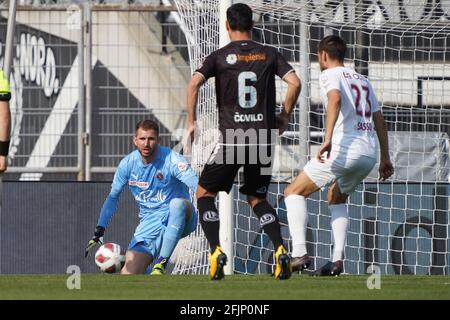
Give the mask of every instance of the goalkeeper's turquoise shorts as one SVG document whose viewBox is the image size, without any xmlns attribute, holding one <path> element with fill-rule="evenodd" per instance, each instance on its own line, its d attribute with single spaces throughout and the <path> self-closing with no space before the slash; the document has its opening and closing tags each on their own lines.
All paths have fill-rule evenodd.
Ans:
<svg viewBox="0 0 450 320">
<path fill-rule="evenodd" d="M 145 238 L 147 237 L 141 235 L 137 237 L 134 235 L 129 244 L 128 250 L 133 251 L 140 252 L 148 255 L 155 259 L 159 256 L 159 253 L 162 245 L 165 228 L 164 225 L 159 234 L 150 238 Z M 195 231 L 198 223 L 198 215 L 192 203 L 190 203 L 191 207 L 191 218 L 186 224 L 181 236 L 182 239 L 194 231 Z"/>
</svg>

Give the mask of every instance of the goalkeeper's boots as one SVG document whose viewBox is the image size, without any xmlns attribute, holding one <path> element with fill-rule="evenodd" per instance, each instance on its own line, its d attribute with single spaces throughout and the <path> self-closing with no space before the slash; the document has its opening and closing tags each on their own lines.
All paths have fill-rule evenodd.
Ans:
<svg viewBox="0 0 450 320">
<path fill-rule="evenodd" d="M 209 255 L 209 261 L 210 267 L 209 272 L 210 280 L 219 280 L 223 278 L 224 278 L 224 273 L 223 269 L 226 264 L 227 260 L 227 257 L 223 251 L 220 246 L 217 246 L 215 250 L 212 254 L 210 252 Z"/>
<path fill-rule="evenodd" d="M 151 275 L 165 275 L 166 273 L 165 267 L 166 259 L 164 259 L 160 262 L 155 264 L 151 273 Z"/>
<path fill-rule="evenodd" d="M 343 271 L 343 264 L 342 260 L 339 260 L 335 262 L 328 261 L 325 265 L 318 269 L 314 271 L 311 275 L 316 276 L 339 276 Z"/>
<path fill-rule="evenodd" d="M 300 272 L 308 268 L 310 265 L 312 261 L 310 257 L 306 254 L 300 257 L 294 257 L 291 259 L 292 271 L 295 272 Z"/>
<path fill-rule="evenodd" d="M 274 275 L 276 279 L 278 279 L 282 280 L 290 278 L 292 271 L 291 260 L 286 249 L 285 249 L 283 245 L 279 245 L 275 253 L 275 263 L 276 261 L 275 271 Z"/>
</svg>

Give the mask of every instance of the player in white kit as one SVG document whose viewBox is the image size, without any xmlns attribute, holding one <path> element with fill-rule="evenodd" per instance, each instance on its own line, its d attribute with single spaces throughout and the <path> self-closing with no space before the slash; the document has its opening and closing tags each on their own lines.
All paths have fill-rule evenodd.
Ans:
<svg viewBox="0 0 450 320">
<path fill-rule="evenodd" d="M 378 147 L 375 136 L 378 136 L 380 155 L 379 178 L 382 182 L 393 174 L 393 167 L 389 157 L 388 138 L 384 120 L 373 89 L 367 78 L 351 69 L 344 66 L 346 43 L 340 37 L 332 35 L 324 38 L 320 43 L 318 49 L 318 60 L 322 72 L 319 79 L 321 91 L 324 97 L 324 105 L 326 109 L 326 131 L 323 143 L 317 155 L 307 163 L 300 174 L 284 191 L 289 227 L 292 238 L 292 265 L 293 271 L 300 271 L 308 267 L 311 262 L 306 249 L 306 230 L 308 218 L 306 202 L 306 198 L 316 191 L 328 186 L 328 200 L 331 217 L 332 236 L 334 240 L 333 255 L 330 261 L 312 274 L 317 275 L 339 275 L 343 270 L 343 254 L 347 230 L 348 218 L 346 203 L 348 196 L 371 171 L 376 163 L 378 156 Z"/>
</svg>

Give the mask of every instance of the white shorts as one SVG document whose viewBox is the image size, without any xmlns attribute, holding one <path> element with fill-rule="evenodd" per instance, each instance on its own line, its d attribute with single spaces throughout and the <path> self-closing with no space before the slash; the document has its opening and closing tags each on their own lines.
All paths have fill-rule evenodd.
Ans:
<svg viewBox="0 0 450 320">
<path fill-rule="evenodd" d="M 375 158 L 361 155 L 357 158 L 349 158 L 344 154 L 332 153 L 329 159 L 325 159 L 325 163 L 320 163 L 315 157 L 308 162 L 303 169 L 306 175 L 321 189 L 330 185 L 336 181 L 342 193 L 349 194 L 354 191 L 364 178 L 367 177 L 372 170 L 377 161 Z"/>
</svg>

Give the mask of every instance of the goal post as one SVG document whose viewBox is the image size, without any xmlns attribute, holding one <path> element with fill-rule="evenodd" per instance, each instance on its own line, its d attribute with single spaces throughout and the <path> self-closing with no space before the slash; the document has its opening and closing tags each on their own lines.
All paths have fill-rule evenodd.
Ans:
<svg viewBox="0 0 450 320">
<path fill-rule="evenodd" d="M 181 0 L 175 2 L 178 10 L 180 29 L 185 33 L 189 52 L 191 72 L 195 71 L 209 54 L 230 42 L 225 25 L 226 17 L 226 11 L 231 4 L 232 0 L 220 1 L 201 1 Z M 219 139 L 218 130 L 218 116 L 216 102 L 214 80 L 208 80 L 200 89 L 198 101 L 196 125 L 198 130 L 198 138 L 193 142 L 191 162 L 194 169 L 199 175 Z M 209 248 L 199 223 L 193 235 L 181 240 L 174 253 L 172 260 L 174 264 L 173 273 L 207 273 L 207 257 Z M 225 274 L 232 274 L 234 269 L 234 245 L 234 231 L 233 188 L 229 193 L 219 192 L 217 199 L 220 221 L 220 239 L 222 248 L 229 258 L 224 270 Z M 195 252 L 196 259 L 192 259 L 191 252 Z"/>
<path fill-rule="evenodd" d="M 395 175 L 387 182 L 377 182 L 378 165 L 350 197 L 348 203 L 349 227 L 344 256 L 345 273 L 362 274 L 375 264 L 383 274 L 450 274 L 450 215 L 449 204 L 450 160 L 449 156 L 450 114 L 450 41 L 450 6 L 447 2 L 406 0 L 401 2 L 393 0 L 370 2 L 359 0 L 328 1 L 318 0 L 250 0 L 245 2 L 253 9 L 255 25 L 253 32 L 253 40 L 276 48 L 296 70 L 302 82 L 302 91 L 287 131 L 279 140 L 276 148 L 272 180 L 268 195 L 269 202 L 275 207 L 282 226 L 282 235 L 290 251 L 291 243 L 283 197 L 283 190 L 316 152 L 322 141 L 324 130 L 324 112 L 318 82 L 320 71 L 317 59 L 317 45 L 325 35 L 334 34 L 342 36 L 348 44 L 345 65 L 353 67 L 370 78 L 388 127 L 391 157 L 395 168 Z M 269 273 L 273 267 L 273 247 L 243 196 L 237 190 L 242 181 L 238 175 L 230 204 L 233 229 L 232 233 L 233 273 L 250 274 Z M 176 0 L 184 30 L 188 33 L 191 69 L 195 69 L 209 53 L 219 48 L 220 0 Z M 319 191 L 307 200 L 309 219 L 307 234 L 307 249 L 314 260 L 313 267 L 318 267 L 330 258 L 332 241 L 330 219 L 325 191 Z M 209 92 L 199 96 L 198 117 L 202 131 L 193 164 L 200 170 L 210 153 L 214 140 L 207 129 L 217 125 L 217 114 L 212 80 L 208 81 L 202 90 Z M 277 108 L 281 108 L 286 86 L 279 78 L 276 83 Z M 189 273 L 189 267 L 186 263 L 180 270 Z M 207 248 L 201 253 L 195 252 L 207 257 Z M 207 270 L 207 260 L 204 265 L 202 270 Z"/>
<path fill-rule="evenodd" d="M 219 237 L 222 248 L 227 256 L 229 257 L 227 263 L 224 268 L 224 273 L 227 275 L 234 273 L 234 250 L 234 219 L 233 196 L 233 187 L 229 193 L 223 192 L 219 192 L 218 197 L 218 208 L 220 220 L 220 228 Z M 219 3 L 219 48 L 227 45 L 230 41 L 226 27 L 226 11 L 232 4 L 232 0 L 224 0 Z"/>
<path fill-rule="evenodd" d="M 309 113 L 309 106 L 310 88 L 311 84 L 310 79 L 310 62 L 308 54 L 310 52 L 309 47 L 309 27 L 306 18 L 305 21 L 299 21 L 299 28 L 300 32 L 299 37 L 299 44 L 300 56 L 299 60 L 302 61 L 299 72 L 300 80 L 301 78 L 302 87 L 299 98 L 299 106 L 298 111 L 299 125 L 298 129 L 299 135 L 299 141 L 300 161 L 298 164 L 301 168 L 307 163 L 309 132 L 309 121 L 308 117 Z M 300 10 L 300 16 L 306 16 L 306 6 L 303 6 Z"/>
<path fill-rule="evenodd" d="M 219 7 L 219 1 L 205 1 L 179 0 L 175 1 L 178 11 L 176 20 L 180 22 L 180 28 L 184 33 L 187 41 L 191 74 L 197 69 L 208 55 L 219 48 L 219 28 L 220 24 Z M 197 137 L 192 143 L 191 166 L 199 175 L 219 138 L 217 134 L 218 120 L 218 114 L 216 108 L 216 103 L 214 81 L 210 79 L 200 89 L 198 97 L 196 125 Z M 171 258 L 173 265 L 172 274 L 206 274 L 208 270 L 208 258 L 209 247 L 199 223 L 196 229 L 191 235 L 180 240 Z"/>
</svg>

